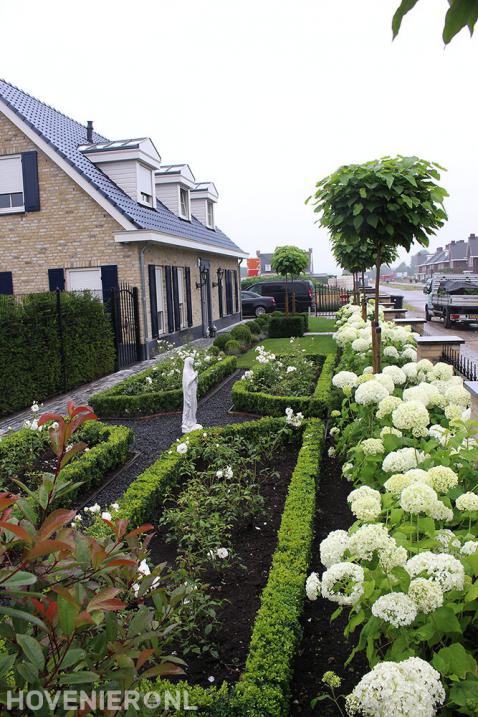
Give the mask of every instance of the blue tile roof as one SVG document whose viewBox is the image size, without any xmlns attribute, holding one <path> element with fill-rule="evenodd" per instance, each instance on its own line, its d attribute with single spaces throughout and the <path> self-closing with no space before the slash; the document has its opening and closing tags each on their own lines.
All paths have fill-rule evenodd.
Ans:
<svg viewBox="0 0 478 717">
<path fill-rule="evenodd" d="M 104 196 L 128 219 L 139 229 L 158 231 L 226 250 L 243 251 L 218 228 L 210 229 L 193 217 L 191 221 L 183 220 L 158 201 L 156 209 L 144 207 L 130 197 L 84 155 L 79 151 L 78 147 L 87 143 L 86 127 L 10 84 L 0 79 L 0 98 L 23 120 Z M 93 143 L 106 143 L 110 140 L 93 131 Z"/>
</svg>

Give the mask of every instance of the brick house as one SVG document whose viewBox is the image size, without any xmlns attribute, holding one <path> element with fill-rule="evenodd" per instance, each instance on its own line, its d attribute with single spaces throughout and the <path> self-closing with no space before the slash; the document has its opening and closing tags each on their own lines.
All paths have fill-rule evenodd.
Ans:
<svg viewBox="0 0 478 717">
<path fill-rule="evenodd" d="M 86 127 L 4 81 L 0 81 L 0 294 L 20 294 L 52 290 L 90 290 L 106 302 L 116 286 L 124 282 L 139 289 L 139 319 L 142 345 L 146 356 L 153 349 L 158 338 L 166 337 L 175 343 L 207 335 L 214 327 L 221 328 L 240 320 L 239 267 L 246 255 L 215 223 L 214 209 L 219 197 L 213 182 L 197 182 L 188 164 L 164 166 L 152 141 L 148 138 L 111 141 L 94 131 L 90 121 Z"/>
<path fill-rule="evenodd" d="M 260 250 L 256 250 L 256 255 L 260 262 L 260 266 L 259 271 L 260 275 L 274 274 L 272 267 L 272 263 L 273 253 L 263 253 L 262 254 Z M 313 251 L 310 247 L 307 251 L 309 259 L 307 267 L 305 271 L 306 274 L 313 274 Z"/>
</svg>

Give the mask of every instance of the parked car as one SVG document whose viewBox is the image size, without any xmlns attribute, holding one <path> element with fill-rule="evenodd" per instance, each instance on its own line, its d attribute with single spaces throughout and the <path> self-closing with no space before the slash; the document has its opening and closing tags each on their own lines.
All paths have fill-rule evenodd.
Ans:
<svg viewBox="0 0 478 717">
<path fill-rule="evenodd" d="M 314 284 L 309 280 L 287 281 L 289 301 L 289 310 L 293 310 L 293 292 L 295 292 L 295 310 L 298 312 L 308 311 L 308 309 L 315 310 L 315 303 Z M 278 280 L 276 281 L 267 281 L 255 283 L 252 288 L 255 293 L 259 294 L 263 297 L 271 297 L 275 298 L 276 310 L 285 311 L 286 284 L 285 280 Z"/>
<path fill-rule="evenodd" d="M 241 292 L 242 312 L 243 316 L 259 316 L 276 310 L 275 298 L 267 296 L 262 296 L 252 291 L 245 290 Z"/>
<path fill-rule="evenodd" d="M 428 295 L 427 303 L 425 307 L 426 320 L 430 321 L 433 316 L 443 318 L 445 328 L 451 328 L 453 323 L 468 324 L 478 322 L 478 274 L 449 274 L 437 272 L 433 274 L 431 279 L 427 283 L 423 291 Z"/>
</svg>

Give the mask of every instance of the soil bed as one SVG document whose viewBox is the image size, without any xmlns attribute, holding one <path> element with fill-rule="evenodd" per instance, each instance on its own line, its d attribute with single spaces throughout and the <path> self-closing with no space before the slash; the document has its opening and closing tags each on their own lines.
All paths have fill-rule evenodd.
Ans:
<svg viewBox="0 0 478 717">
<path fill-rule="evenodd" d="M 233 534 L 233 543 L 237 556 L 233 564 L 220 574 L 211 569 L 201 576 L 201 581 L 210 585 L 209 592 L 214 600 L 225 601 L 217 610 L 219 626 L 211 636 L 220 659 L 215 658 L 209 653 L 198 656 L 187 655 L 186 678 L 189 682 L 207 687 L 214 684 L 219 686 L 223 681 L 234 682 L 238 679 L 245 665 L 252 630 L 262 591 L 266 583 L 273 553 L 277 544 L 277 535 L 292 473 L 295 467 L 298 451 L 289 449 L 276 455 L 274 461 L 258 467 L 258 472 L 266 466 L 267 472 L 261 479 L 261 494 L 264 499 L 264 512 L 249 524 L 238 527 Z M 175 564 L 175 544 L 164 542 L 166 528 L 161 528 L 150 545 L 152 562 L 157 563 L 166 561 L 171 565 Z M 214 683 L 207 678 L 214 677 Z M 178 645 L 177 653 L 182 654 Z"/>
<path fill-rule="evenodd" d="M 292 687 L 293 693 L 290 717 L 335 717 L 340 714 L 335 704 L 328 700 L 318 702 L 314 710 L 310 706 L 310 701 L 320 693 L 329 691 L 327 687 L 321 683 L 322 675 L 329 670 L 336 672 L 342 679 L 342 687 L 336 691 L 342 694 L 349 694 L 369 667 L 364 654 L 358 654 L 347 668 L 343 666 L 354 645 L 344 637 L 343 631 L 347 623 L 347 611 L 331 623 L 330 619 L 338 605 L 319 597 L 317 601 L 306 600 L 302 622 L 304 634 L 296 660 Z M 322 572 L 319 555 L 319 544 L 332 530 L 347 529 L 353 523 L 354 519 L 346 500 L 352 488 L 351 484 L 341 477 L 341 463 L 335 458 L 329 458 L 326 451 L 321 464 L 317 503 L 318 509 L 317 513 L 311 571 Z M 343 699 L 340 703 L 343 710 Z"/>
</svg>

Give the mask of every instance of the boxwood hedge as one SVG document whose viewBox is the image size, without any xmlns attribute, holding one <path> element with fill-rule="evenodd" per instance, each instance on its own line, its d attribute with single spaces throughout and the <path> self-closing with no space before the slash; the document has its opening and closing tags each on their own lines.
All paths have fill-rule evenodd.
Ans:
<svg viewBox="0 0 478 717">
<path fill-rule="evenodd" d="M 305 582 L 308 571 L 313 541 L 313 526 L 316 509 L 316 494 L 324 436 L 323 423 L 317 419 L 309 419 L 304 425 L 298 460 L 291 479 L 278 534 L 278 540 L 267 582 L 262 594 L 260 607 L 256 615 L 244 671 L 237 685 L 206 688 L 190 686 L 186 682 L 174 683 L 159 678 L 155 683 L 143 681 L 140 686 L 141 692 L 153 691 L 161 695 L 169 691 L 174 694 L 176 690 L 188 690 L 189 705 L 197 707 L 199 713 L 214 717 L 282 717 L 288 713 L 295 655 L 302 634 L 300 621 L 305 598 Z M 232 427 L 233 431 L 251 431 L 259 436 L 262 430 L 274 430 L 282 419 L 265 419 Z M 159 459 L 155 465 L 163 467 L 157 474 L 164 488 L 167 472 L 185 459 L 174 450 Z M 120 505 L 131 515 L 126 499 L 128 491 Z M 180 710 L 175 713 L 182 717 L 190 714 L 190 710 Z M 149 511 L 141 512 L 141 520 L 152 516 Z M 144 709 L 140 715 L 152 715 L 151 711 Z M 192 433 L 190 440 L 197 440 Z M 135 518 L 140 514 L 134 510 Z M 220 430 L 230 430 L 229 426 Z"/>
<path fill-rule="evenodd" d="M 241 379 L 235 382 L 232 389 L 233 406 L 235 410 L 260 415 L 283 416 L 287 407 L 291 408 L 296 412 L 301 412 L 306 416 L 322 417 L 327 415 L 332 403 L 332 379 L 336 358 L 335 352 L 324 357 L 316 354 L 307 357 L 311 360 L 322 362 L 321 371 L 314 391 L 311 395 L 301 396 L 286 396 L 274 395 L 263 392 L 253 392 L 248 389 L 248 382 Z"/>
<path fill-rule="evenodd" d="M 142 380 L 152 373 L 152 368 L 130 377 L 110 388 L 91 396 L 90 403 L 96 414 L 102 417 L 125 417 L 146 416 L 162 412 L 178 411 L 182 405 L 183 397 L 181 388 L 161 391 L 151 391 L 134 395 L 125 395 L 124 390 L 127 385 Z M 236 370 L 237 360 L 235 356 L 228 356 L 199 374 L 198 379 L 198 398 L 204 396 L 211 388 Z"/>
<path fill-rule="evenodd" d="M 109 426 L 96 421 L 89 421 L 81 427 L 76 435 L 90 447 L 62 470 L 62 475 L 74 483 L 82 483 L 62 499 L 62 505 L 70 504 L 81 493 L 90 491 L 104 480 L 106 474 L 122 465 L 126 460 L 131 449 L 134 436 L 132 429 L 122 426 Z M 35 462 L 48 447 L 48 435 L 46 431 L 41 432 L 28 429 L 23 429 L 4 437 L 0 443 L 0 484 L 15 492 L 15 486 L 8 481 L 20 472 L 34 468 Z"/>
<path fill-rule="evenodd" d="M 305 330 L 305 322 L 302 315 L 294 315 L 290 316 L 271 316 L 268 327 L 268 334 L 270 338 L 297 337 L 303 337 Z"/>
</svg>

